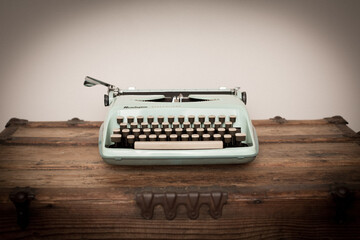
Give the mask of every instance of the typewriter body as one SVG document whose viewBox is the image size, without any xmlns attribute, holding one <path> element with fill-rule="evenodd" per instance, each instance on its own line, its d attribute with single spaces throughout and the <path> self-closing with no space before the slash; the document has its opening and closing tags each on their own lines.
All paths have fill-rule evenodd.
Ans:
<svg viewBox="0 0 360 240">
<path fill-rule="evenodd" d="M 114 86 L 86 76 L 84 85 L 89 87 L 100 84 L 108 87 L 108 94 L 104 95 L 104 106 L 110 106 L 107 116 L 100 129 L 99 136 L 99 152 L 104 161 L 110 164 L 123 165 L 185 165 L 208 164 L 233 164 L 244 163 L 254 160 L 259 151 L 257 135 L 246 110 L 246 93 L 241 91 L 237 88 L 233 89 L 203 90 L 121 90 Z"/>
</svg>

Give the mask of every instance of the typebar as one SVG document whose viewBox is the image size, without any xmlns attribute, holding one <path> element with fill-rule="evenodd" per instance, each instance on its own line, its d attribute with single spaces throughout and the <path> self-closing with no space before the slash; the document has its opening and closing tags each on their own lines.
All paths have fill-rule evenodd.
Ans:
<svg viewBox="0 0 360 240">
<path fill-rule="evenodd" d="M 136 141 L 134 145 L 134 149 L 159 150 L 189 150 L 194 149 L 192 150 L 199 149 L 222 149 L 223 147 L 223 142 L 221 141 L 158 141 L 154 142 L 142 141 Z"/>
</svg>

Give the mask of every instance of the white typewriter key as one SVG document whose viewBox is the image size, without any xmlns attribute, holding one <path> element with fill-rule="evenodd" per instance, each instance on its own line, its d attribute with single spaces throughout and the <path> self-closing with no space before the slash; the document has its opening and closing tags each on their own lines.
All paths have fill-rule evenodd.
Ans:
<svg viewBox="0 0 360 240">
<path fill-rule="evenodd" d="M 149 149 L 168 150 L 172 150 L 203 149 L 222 149 L 223 147 L 223 142 L 221 141 L 173 141 L 167 142 L 169 141 L 159 142 L 147 142 L 143 141 L 145 142 L 135 142 L 135 144 L 134 148 L 137 149 Z"/>
<path fill-rule="evenodd" d="M 177 141 L 177 135 L 175 134 L 171 134 L 170 136 L 170 140 L 173 141 Z"/>
<path fill-rule="evenodd" d="M 216 117 L 215 115 L 210 115 L 209 117 L 208 115 L 209 121 L 210 122 L 212 123 L 210 124 L 214 124 Z"/>
<path fill-rule="evenodd" d="M 164 116 L 158 116 L 157 119 L 159 124 L 162 124 L 164 121 Z"/>
<path fill-rule="evenodd" d="M 218 133 L 223 137 L 225 133 L 225 128 L 218 128 Z"/>
<path fill-rule="evenodd" d="M 130 123 L 134 122 L 134 117 L 132 116 L 128 116 L 127 119 L 127 123 L 132 124 Z"/>
<path fill-rule="evenodd" d="M 194 129 L 192 128 L 186 128 L 186 133 L 190 135 L 192 135 L 194 133 Z"/>
<path fill-rule="evenodd" d="M 113 134 L 120 134 L 121 132 L 122 131 L 118 128 L 113 130 Z"/>
<path fill-rule="evenodd" d="M 178 122 L 174 122 L 173 124 L 173 128 L 179 128 L 180 127 L 180 123 Z"/>
<path fill-rule="evenodd" d="M 139 140 L 142 141 L 146 141 L 147 137 L 147 136 L 143 134 L 139 136 Z"/>
<path fill-rule="evenodd" d="M 197 128 L 196 131 L 199 136 L 200 136 L 201 138 L 204 133 L 204 128 Z"/>
<path fill-rule="evenodd" d="M 167 136 L 164 134 L 160 134 L 159 136 L 159 140 L 162 141 L 166 141 Z"/>
<path fill-rule="evenodd" d="M 189 120 L 190 124 L 193 124 L 195 120 L 195 116 L 193 115 L 189 115 L 188 118 L 188 122 Z"/>
<path fill-rule="evenodd" d="M 236 121 L 236 115 L 230 115 L 229 118 L 230 122 L 235 123 Z"/>
<path fill-rule="evenodd" d="M 122 129 L 126 129 L 127 127 L 127 123 L 121 123 L 120 126 L 121 131 Z"/>
<path fill-rule="evenodd" d="M 144 120 L 144 117 L 142 116 L 137 116 L 137 122 L 138 124 L 142 124 Z"/>
<path fill-rule="evenodd" d="M 130 125 L 131 129 L 134 129 L 138 127 L 138 124 L 134 122 L 133 121 Z"/>
<path fill-rule="evenodd" d="M 201 137 L 197 134 L 192 134 L 191 137 L 192 141 L 199 141 L 199 137 Z"/>
<path fill-rule="evenodd" d="M 151 125 L 153 123 L 154 119 L 154 117 L 152 116 L 148 116 L 147 118 L 147 122 Z"/>
<path fill-rule="evenodd" d="M 143 128 L 143 132 L 148 138 L 151 132 L 151 129 L 147 128 L 145 128 L 144 130 Z"/>
<path fill-rule="evenodd" d="M 181 136 L 181 140 L 184 141 L 188 141 L 189 139 L 189 135 L 187 134 L 182 134 Z"/>
<path fill-rule="evenodd" d="M 148 123 L 146 122 L 142 122 L 141 124 L 141 128 L 144 128 L 142 129 L 148 128 Z"/>
<path fill-rule="evenodd" d="M 207 131 L 207 133 L 211 135 L 212 136 L 214 134 L 215 130 L 214 128 L 208 128 Z"/>
<path fill-rule="evenodd" d="M 121 142 L 122 135 L 120 134 L 112 134 L 111 137 L 111 142 L 116 142 L 114 143 Z"/>
<path fill-rule="evenodd" d="M 227 128 L 227 129 L 232 127 L 233 123 L 232 125 L 232 122 L 229 121 L 225 123 L 225 128 Z"/>
<path fill-rule="evenodd" d="M 218 121 L 214 123 L 214 126 L 216 130 L 221 127 L 222 123 L 219 121 Z"/>
<path fill-rule="evenodd" d="M 246 139 L 246 134 L 244 133 L 236 133 L 235 136 L 237 142 L 245 141 Z"/>
<path fill-rule="evenodd" d="M 180 137 L 181 133 L 182 135 L 183 129 L 181 128 L 177 128 L 176 127 L 175 132 L 178 137 Z"/>
<path fill-rule="evenodd" d="M 123 123 L 124 117 L 122 116 L 118 116 L 117 118 L 117 122 L 118 124 Z"/>
<path fill-rule="evenodd" d="M 205 116 L 204 115 L 200 115 L 199 114 L 198 119 L 201 124 L 203 124 L 205 120 Z"/>
<path fill-rule="evenodd" d="M 225 121 L 226 116 L 224 115 L 219 115 L 218 117 L 219 121 L 223 124 Z"/>
<path fill-rule="evenodd" d="M 184 124 L 183 123 L 185 119 L 185 116 L 181 115 L 179 115 L 178 117 L 178 121 L 180 124 Z"/>
<path fill-rule="evenodd" d="M 162 129 L 160 128 L 156 128 L 155 127 L 154 132 L 157 137 L 162 133 Z"/>
<path fill-rule="evenodd" d="M 236 132 L 236 128 L 229 128 L 228 130 L 230 135 L 233 137 L 234 137 Z"/>
<path fill-rule="evenodd" d="M 210 134 L 203 134 L 202 138 L 204 142 L 205 141 L 209 141 L 210 139 Z"/>
<path fill-rule="evenodd" d="M 164 131 L 167 137 L 171 136 L 169 135 L 172 134 L 172 129 L 170 128 L 165 128 Z"/>
<path fill-rule="evenodd" d="M 231 143 L 232 138 L 230 134 L 225 134 L 224 137 L 224 142 L 227 144 Z"/>
<path fill-rule="evenodd" d="M 149 137 L 150 141 L 156 141 L 157 136 L 154 134 L 150 134 Z"/>
<path fill-rule="evenodd" d="M 168 117 L 168 121 L 171 125 L 174 121 L 175 117 L 171 115 L 169 116 Z"/>
<path fill-rule="evenodd" d="M 204 128 L 206 129 L 211 127 L 211 122 L 204 122 Z"/>
<path fill-rule="evenodd" d="M 159 123 L 157 122 L 152 122 L 151 126 L 152 128 L 153 129 L 154 129 L 159 127 Z"/>
<path fill-rule="evenodd" d="M 136 128 L 132 130 L 133 134 L 135 137 L 135 139 L 139 139 L 138 138 L 140 134 L 140 129 Z"/>
<path fill-rule="evenodd" d="M 222 138 L 220 134 L 214 134 L 213 137 L 215 141 L 221 141 Z"/>
<path fill-rule="evenodd" d="M 184 128 L 190 128 L 190 122 L 184 122 L 183 125 Z"/>
<path fill-rule="evenodd" d="M 196 128 L 200 128 L 201 127 L 201 123 L 199 122 L 194 122 L 194 126 L 193 126 L 196 130 Z"/>
<path fill-rule="evenodd" d="M 162 125 L 163 128 L 169 128 L 170 125 L 169 122 L 163 122 Z"/>
</svg>

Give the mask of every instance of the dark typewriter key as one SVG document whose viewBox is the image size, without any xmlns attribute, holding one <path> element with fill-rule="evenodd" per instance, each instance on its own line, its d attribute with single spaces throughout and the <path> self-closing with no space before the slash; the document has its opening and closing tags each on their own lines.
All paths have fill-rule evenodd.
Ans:
<svg viewBox="0 0 360 240">
<path fill-rule="evenodd" d="M 236 128 L 236 132 L 239 133 L 241 133 L 241 127 L 237 127 L 239 128 Z"/>
<path fill-rule="evenodd" d="M 202 125 L 205 121 L 205 116 L 203 115 L 199 115 L 198 118 L 199 121 Z"/>
<path fill-rule="evenodd" d="M 225 128 L 218 128 L 218 133 L 223 137 L 225 133 Z"/>
<path fill-rule="evenodd" d="M 236 142 L 241 142 L 246 140 L 246 134 L 244 133 L 237 133 L 235 134 Z"/>
<path fill-rule="evenodd" d="M 225 128 L 228 129 L 232 127 L 233 125 L 233 123 L 228 121 L 228 122 L 225 123 Z"/>
<path fill-rule="evenodd" d="M 133 134 L 134 135 L 136 140 L 139 138 L 140 133 L 140 129 L 136 128 L 132 130 Z"/>
<path fill-rule="evenodd" d="M 235 123 L 236 121 L 236 115 L 230 115 L 229 118 L 230 122 Z"/>
<path fill-rule="evenodd" d="M 142 130 L 143 129 L 148 128 L 148 123 L 146 122 L 142 122 L 141 125 Z"/>
<path fill-rule="evenodd" d="M 174 128 L 179 128 L 180 127 L 180 123 L 178 122 L 174 122 L 172 126 Z"/>
<path fill-rule="evenodd" d="M 137 122 L 140 126 L 143 122 L 144 120 L 144 117 L 142 116 L 137 116 Z"/>
<path fill-rule="evenodd" d="M 170 126 L 169 122 L 163 122 L 162 124 L 162 128 L 165 128 L 163 129 L 168 128 L 170 127 Z"/>
<path fill-rule="evenodd" d="M 110 138 L 111 138 L 111 142 L 112 142 L 116 143 L 121 142 L 122 135 L 120 134 L 112 134 Z"/>
<path fill-rule="evenodd" d="M 120 126 L 121 131 L 122 130 L 127 128 L 127 123 L 121 123 Z"/>
<path fill-rule="evenodd" d="M 157 119 L 159 124 L 161 125 L 164 121 L 164 116 L 158 116 Z"/>
<path fill-rule="evenodd" d="M 169 116 L 168 117 L 168 121 L 171 125 L 174 121 L 175 117 L 171 115 Z"/>
<path fill-rule="evenodd" d="M 209 117 L 208 115 L 209 121 L 210 122 L 212 123 L 210 124 L 214 124 L 216 117 L 215 115 L 210 115 Z"/>
<path fill-rule="evenodd" d="M 159 138 L 160 141 L 166 141 L 167 137 L 165 134 L 160 134 L 158 138 Z"/>
<path fill-rule="evenodd" d="M 188 141 L 189 139 L 189 135 L 187 134 L 182 134 L 181 136 L 181 140 L 184 141 Z"/>
<path fill-rule="evenodd" d="M 178 117 L 178 122 L 182 125 L 184 123 L 185 117 L 186 116 L 180 115 Z"/>
<path fill-rule="evenodd" d="M 214 123 L 214 126 L 217 131 L 219 127 L 220 128 L 222 124 L 220 121 L 218 121 Z"/>
<path fill-rule="evenodd" d="M 133 129 L 137 128 L 138 126 L 138 124 L 134 122 L 133 121 L 130 125 L 130 128 Z"/>
<path fill-rule="evenodd" d="M 223 124 L 225 121 L 226 116 L 224 115 L 219 115 L 218 117 L 219 121 Z"/>
<path fill-rule="evenodd" d="M 170 136 L 170 140 L 173 141 L 177 141 L 177 135 L 175 134 L 171 134 Z"/>
<path fill-rule="evenodd" d="M 147 136 L 143 134 L 139 136 L 139 140 L 142 141 L 146 141 L 147 137 Z"/>
<path fill-rule="evenodd" d="M 145 128 L 144 130 L 143 128 L 143 132 L 148 138 L 151 132 L 151 129 L 147 128 Z"/>
<path fill-rule="evenodd" d="M 204 122 L 204 128 L 207 129 L 211 127 L 211 123 L 209 122 Z"/>
<path fill-rule="evenodd" d="M 113 130 L 113 134 L 120 134 L 121 132 L 122 131 L 118 128 L 117 128 Z"/>
<path fill-rule="evenodd" d="M 195 122 L 194 121 L 193 128 L 197 129 L 195 128 L 200 128 L 201 127 L 201 123 L 199 122 Z"/>
<path fill-rule="evenodd" d="M 164 131 L 167 137 L 169 138 L 169 137 L 172 133 L 172 129 L 170 128 L 165 128 Z"/>
<path fill-rule="evenodd" d="M 205 130 L 203 129 L 205 128 L 197 128 L 196 131 L 200 138 L 202 138 L 202 134 L 203 135 Z"/>
<path fill-rule="evenodd" d="M 152 129 L 159 128 L 159 123 L 157 122 L 152 122 L 151 127 Z"/>
<path fill-rule="evenodd" d="M 189 115 L 188 118 L 188 122 L 189 120 L 190 124 L 193 124 L 195 120 L 195 116 L 193 115 Z"/>
<path fill-rule="evenodd" d="M 127 123 L 130 124 L 134 122 L 134 117 L 132 116 L 128 116 L 127 119 Z"/>
<path fill-rule="evenodd" d="M 214 134 L 213 137 L 214 140 L 217 141 L 221 141 L 222 138 L 220 134 Z"/>
<path fill-rule="evenodd" d="M 133 147 L 133 145 L 135 140 L 135 136 L 133 135 L 128 135 L 127 138 L 127 142 L 129 146 L 129 147 Z"/>
<path fill-rule="evenodd" d="M 122 116 L 118 116 L 117 119 L 117 123 L 119 124 L 123 123 L 124 117 Z"/>
<path fill-rule="evenodd" d="M 194 129 L 192 128 L 186 128 L 186 133 L 189 134 L 190 137 L 194 132 Z"/>
<path fill-rule="evenodd" d="M 210 136 L 213 136 L 214 132 L 215 134 L 215 129 L 213 128 L 208 128 L 207 131 L 208 134 L 210 134 Z"/>
<path fill-rule="evenodd" d="M 156 128 L 155 127 L 154 132 L 157 137 L 162 133 L 162 129 L 160 128 Z"/>
<path fill-rule="evenodd" d="M 178 137 L 178 139 L 181 135 L 183 131 L 183 129 L 181 128 L 177 128 L 176 127 L 175 132 Z"/>
<path fill-rule="evenodd" d="M 184 121 L 183 126 L 185 129 L 187 128 L 190 128 L 190 122 L 185 122 Z"/>
<path fill-rule="evenodd" d="M 155 134 L 150 134 L 149 137 L 150 141 L 156 141 L 157 137 Z"/>
<path fill-rule="evenodd" d="M 204 141 L 210 141 L 210 134 L 203 134 L 202 139 Z"/>
<path fill-rule="evenodd" d="M 225 146 L 229 147 L 231 145 L 232 139 L 231 135 L 229 134 L 225 134 L 224 137 Z"/>
<path fill-rule="evenodd" d="M 147 122 L 151 125 L 153 123 L 154 119 L 154 117 L 152 116 L 148 116 L 147 118 Z"/>
<path fill-rule="evenodd" d="M 194 141 L 199 141 L 200 136 L 197 134 L 192 134 L 191 136 L 191 140 Z"/>
<path fill-rule="evenodd" d="M 122 134 L 125 139 L 130 133 L 130 129 L 129 129 L 125 128 L 127 129 L 122 129 Z"/>
</svg>

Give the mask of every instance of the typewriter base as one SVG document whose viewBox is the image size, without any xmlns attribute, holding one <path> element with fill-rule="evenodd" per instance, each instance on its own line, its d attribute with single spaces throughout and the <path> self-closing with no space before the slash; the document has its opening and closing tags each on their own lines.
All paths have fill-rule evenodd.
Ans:
<svg viewBox="0 0 360 240">
<path fill-rule="evenodd" d="M 0 239 L 81 239 L 118 238 L 135 239 L 143 238 L 164 239 L 257 239 L 261 238 L 280 239 L 306 238 L 311 239 L 352 239 L 360 237 L 360 136 L 346 126 L 346 121 L 339 116 L 326 119 L 301 121 L 287 121 L 280 118 L 253 121 L 259 137 L 260 152 L 254 162 L 238 165 L 157 166 L 118 166 L 105 164 L 99 155 L 97 141 L 100 122 L 87 122 L 76 119 L 66 122 L 29 122 L 22 120 L 11 120 L 0 136 Z M 174 220 L 168 220 L 161 206 L 155 207 L 151 220 L 145 219 L 137 203 L 137 195 L 153 193 L 175 193 L 179 196 L 209 193 L 218 192 L 227 194 L 227 200 L 218 219 L 210 215 L 208 205 L 201 206 L 196 219 L 189 218 L 189 211 L 183 206 L 179 206 Z M 17 224 L 17 212 L 14 204 L 9 197 L 18 187 L 23 188 L 29 186 L 34 197 L 28 207 L 29 222 L 23 231 Z"/>
</svg>

